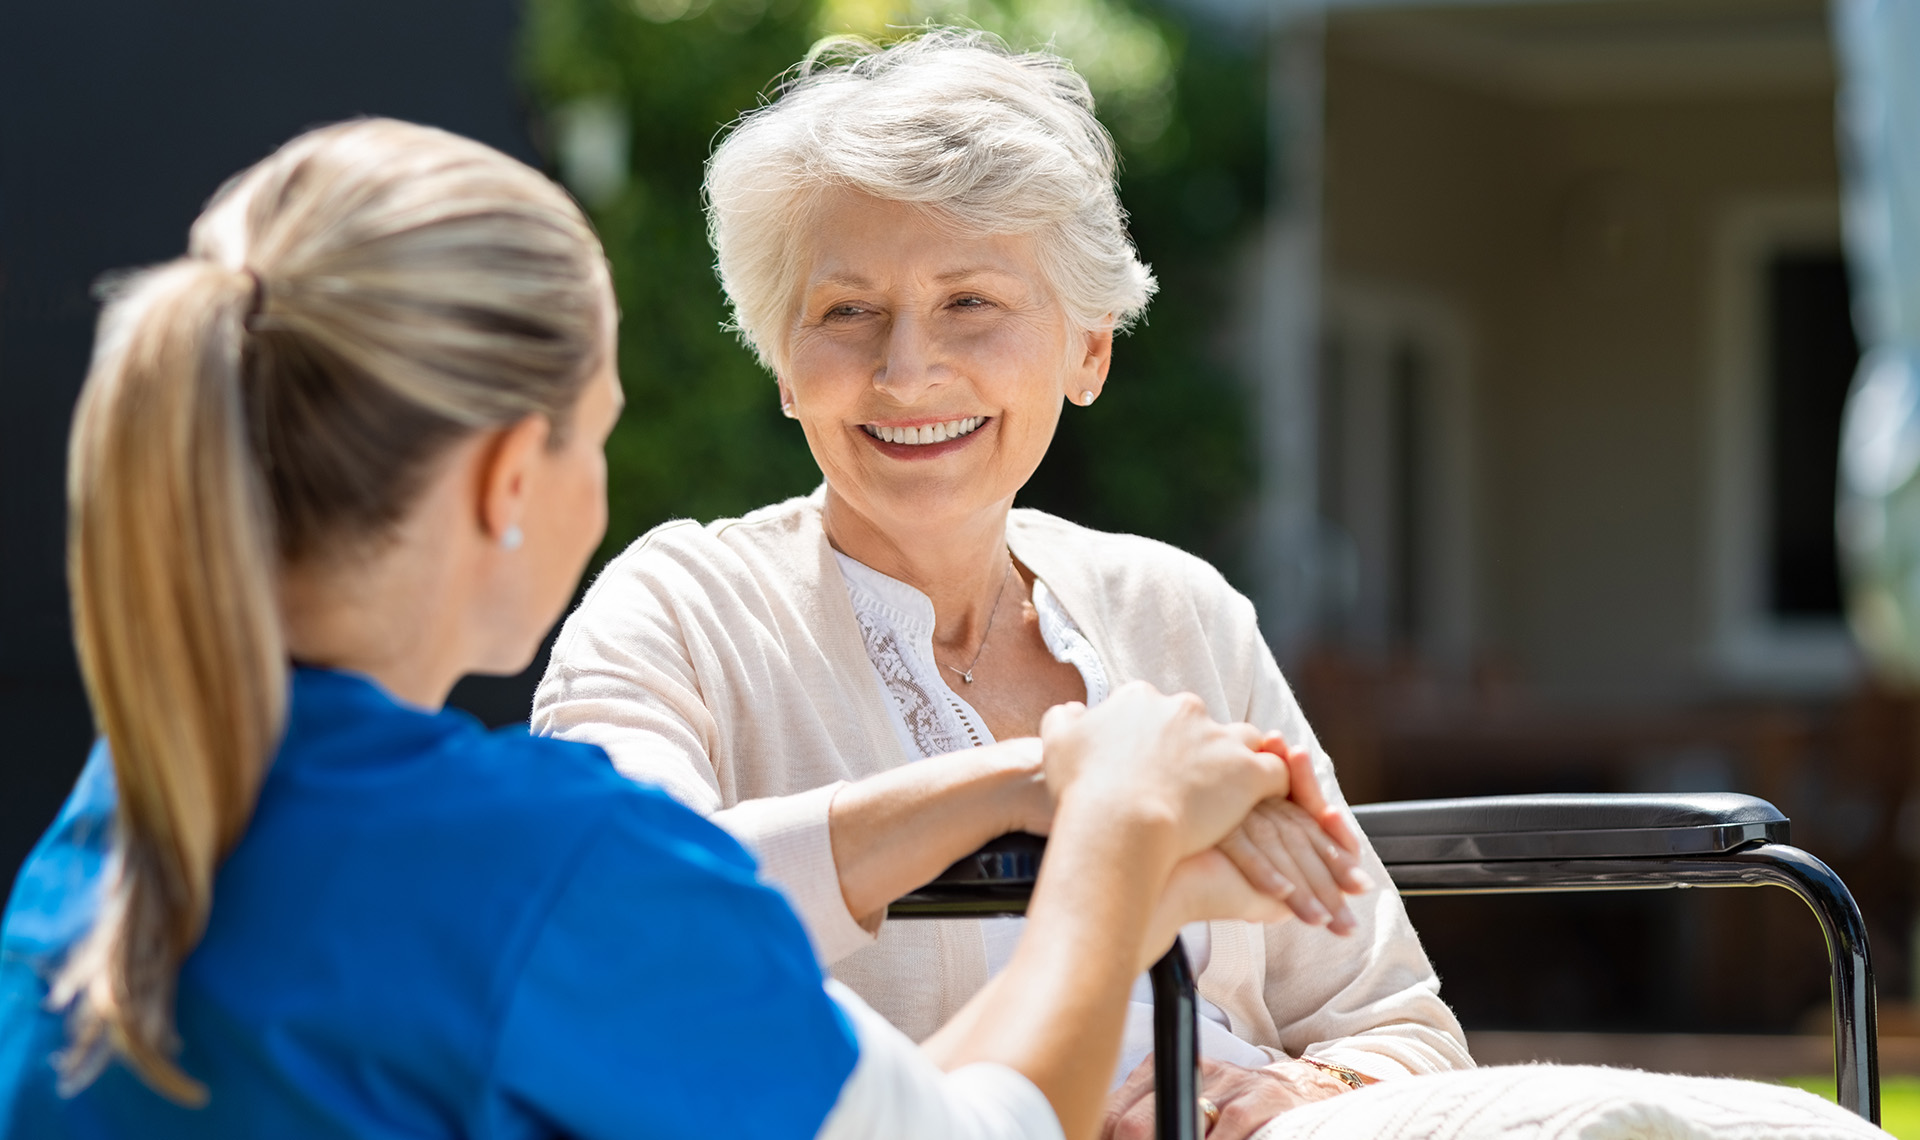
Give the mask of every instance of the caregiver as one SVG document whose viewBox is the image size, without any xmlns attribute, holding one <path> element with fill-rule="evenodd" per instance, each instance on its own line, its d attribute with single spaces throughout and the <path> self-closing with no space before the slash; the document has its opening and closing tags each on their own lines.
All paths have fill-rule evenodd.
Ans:
<svg viewBox="0 0 1920 1140">
<path fill-rule="evenodd" d="M 569 599 L 606 522 L 602 446 L 620 411 L 611 288 L 600 246 L 574 203 L 540 174 L 482 145 L 425 127 L 371 119 L 308 133 L 227 184 L 194 225 L 187 256 L 120 280 L 105 311 L 73 428 L 69 480 L 71 578 L 78 648 L 101 741 L 60 817 L 20 871 L 0 932 L 0 1135 L 37 1138 L 352 1137 L 1092 1137 L 1119 1039 L 1126 987 L 1189 917 L 1277 914 L 1212 848 L 1263 798 L 1287 794 L 1290 768 L 1264 732 L 1209 721 L 1197 701 L 1133 686 L 1096 711 L 1058 708 L 1043 723 L 1045 779 L 1059 797 L 1052 848 L 1031 904 L 1034 933 L 1002 977 L 921 1050 L 821 973 L 800 924 L 735 840 L 664 795 L 623 780 L 593 747 L 484 729 L 442 703 L 462 673 L 522 670 Z M 778 1057 L 737 1096 L 741 1047 Z"/>
</svg>

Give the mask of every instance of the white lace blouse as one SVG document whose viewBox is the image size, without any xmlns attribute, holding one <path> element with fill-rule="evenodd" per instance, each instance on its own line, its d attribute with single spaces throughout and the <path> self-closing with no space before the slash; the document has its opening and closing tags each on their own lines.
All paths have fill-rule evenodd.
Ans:
<svg viewBox="0 0 1920 1140">
<path fill-rule="evenodd" d="M 834 551 L 854 614 L 901 744 L 910 758 L 919 759 L 992 744 L 995 739 L 978 712 L 948 683 L 931 647 L 936 615 L 931 602 L 921 591 Z M 1032 597 L 1043 640 L 1055 659 L 1075 667 L 1081 677 L 1089 707 L 1106 700 L 1112 686 L 1098 653 L 1042 579 L 1035 577 Z M 1249 1068 L 1271 1063 L 1266 1053 L 1231 1034 L 1227 1015 L 1212 1002 L 1200 999 L 1201 1053 L 1206 1056 Z M 1119 1083 L 1152 1049 L 1152 993 L 1144 975 L 1134 985 L 1121 1055 L 1113 1081 Z M 982 922 L 989 976 L 1000 972 L 1010 960 L 1024 926 L 1024 918 L 1010 917 Z M 1211 949 L 1207 923 L 1193 923 L 1181 933 L 1196 976 L 1207 968 Z"/>
</svg>

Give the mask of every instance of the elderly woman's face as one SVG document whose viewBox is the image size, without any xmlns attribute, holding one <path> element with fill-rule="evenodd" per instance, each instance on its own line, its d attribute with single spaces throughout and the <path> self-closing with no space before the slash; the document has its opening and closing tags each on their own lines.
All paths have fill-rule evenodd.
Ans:
<svg viewBox="0 0 1920 1140">
<path fill-rule="evenodd" d="M 896 530 L 951 522 L 1004 509 L 1040 463 L 1052 439 L 1064 399 L 1101 388 L 1110 358 L 1112 333 L 1078 329 L 1046 285 L 1030 237 L 1007 235 L 979 238 L 956 237 L 913 207 L 843 191 L 826 201 L 805 253 L 801 304 L 785 345 L 780 378 L 783 400 L 790 402 L 833 492 L 874 523 Z"/>
</svg>

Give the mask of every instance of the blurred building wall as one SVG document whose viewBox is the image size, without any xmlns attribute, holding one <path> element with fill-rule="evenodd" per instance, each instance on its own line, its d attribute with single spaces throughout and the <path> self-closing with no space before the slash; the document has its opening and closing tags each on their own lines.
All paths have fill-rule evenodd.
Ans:
<svg viewBox="0 0 1920 1140">
<path fill-rule="evenodd" d="M 1840 617 L 1837 581 L 1826 609 L 1785 596 L 1776 549 L 1784 494 L 1812 496 L 1812 536 L 1830 555 L 1839 404 L 1853 365 L 1840 239 L 1833 51 L 1821 0 L 1572 0 L 1533 4 L 1331 4 L 1324 22 L 1323 255 L 1317 461 L 1325 593 L 1317 643 L 1292 673 L 1354 800 L 1543 791 L 1745 791 L 1772 800 L 1793 818 L 1795 840 L 1835 864 L 1867 911 L 1884 996 L 1903 993 L 1914 903 L 1916 702 L 1868 683 Z M 1826 1017 L 1822 945 L 1795 902 L 1774 892 L 1729 892 L 1711 897 L 1413 901 L 1409 907 L 1468 1026 L 1782 1031 Z M 1790 355 L 1819 357 L 1827 417 L 1800 414 L 1780 399 Z M 1815 458 L 1783 478 L 1782 457 L 1798 448 Z M 1781 286 L 1796 272 L 1824 283 L 1812 294 Z"/>
<path fill-rule="evenodd" d="M 1391 562 L 1419 578 L 1411 640 L 1442 653 L 1498 656 L 1542 694 L 1588 701 L 1680 701 L 1772 679 L 1744 677 L 1726 649 L 1727 542 L 1752 544 L 1753 534 L 1725 535 L 1729 479 L 1760 479 L 1758 471 L 1724 472 L 1726 369 L 1747 368 L 1739 383 L 1758 384 L 1752 354 L 1729 363 L 1727 332 L 1729 292 L 1751 283 L 1724 270 L 1730 231 L 1755 212 L 1838 252 L 1832 71 L 1797 66 L 1734 76 L 1708 90 L 1675 90 L 1658 75 L 1636 86 L 1631 62 L 1603 89 L 1535 90 L 1490 68 L 1477 75 L 1449 74 L 1439 61 L 1381 51 L 1378 12 L 1328 22 L 1325 233 L 1328 326 L 1344 358 L 1328 362 L 1328 381 L 1399 328 L 1431 375 L 1413 447 L 1427 474 L 1411 486 L 1425 521 L 1400 536 L 1423 546 L 1412 558 L 1365 534 L 1383 508 L 1369 507 L 1353 455 L 1394 450 L 1388 422 L 1328 424 L 1322 446 L 1346 439 L 1346 470 L 1331 472 L 1328 507 L 1357 543 L 1355 608 L 1362 640 L 1379 641 Z M 1464 612 L 1465 629 L 1436 628 Z M 1834 687 L 1834 669 L 1811 680 Z"/>
</svg>

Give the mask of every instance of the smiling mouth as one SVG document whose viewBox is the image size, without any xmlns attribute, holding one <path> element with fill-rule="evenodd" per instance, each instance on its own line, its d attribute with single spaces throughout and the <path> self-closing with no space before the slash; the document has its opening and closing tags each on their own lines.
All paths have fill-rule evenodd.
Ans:
<svg viewBox="0 0 1920 1140">
<path fill-rule="evenodd" d="M 889 427 L 867 424 L 860 426 L 867 434 L 883 442 L 913 446 L 946 442 L 969 435 L 985 424 L 990 417 L 977 416 L 915 427 Z"/>
</svg>

